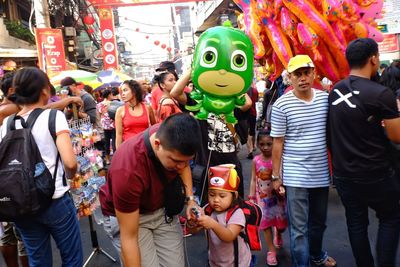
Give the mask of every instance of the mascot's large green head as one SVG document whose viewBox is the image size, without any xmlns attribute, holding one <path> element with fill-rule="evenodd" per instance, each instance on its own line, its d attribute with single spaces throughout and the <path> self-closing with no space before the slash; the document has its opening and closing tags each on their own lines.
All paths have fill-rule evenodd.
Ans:
<svg viewBox="0 0 400 267">
<path fill-rule="evenodd" d="M 192 81 L 197 89 L 207 94 L 222 98 L 227 97 L 237 96 L 245 93 L 252 83 L 253 75 L 254 51 L 250 38 L 243 32 L 235 28 L 224 26 L 218 26 L 209 29 L 203 33 L 200 37 L 195 51 L 192 69 Z"/>
</svg>

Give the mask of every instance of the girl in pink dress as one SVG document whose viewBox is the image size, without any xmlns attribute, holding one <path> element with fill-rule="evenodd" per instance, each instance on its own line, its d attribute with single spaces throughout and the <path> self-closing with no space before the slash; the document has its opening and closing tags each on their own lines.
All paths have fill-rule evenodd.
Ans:
<svg viewBox="0 0 400 267">
<path fill-rule="evenodd" d="M 271 266 L 276 266 L 278 263 L 276 257 L 276 248 L 279 248 L 283 245 L 281 233 L 287 228 L 287 218 L 285 209 L 286 203 L 285 198 L 273 190 L 272 181 L 272 158 L 271 160 L 273 139 L 266 130 L 263 130 L 258 133 L 257 140 L 257 145 L 261 152 L 261 154 L 256 156 L 253 160 L 252 165 L 252 175 L 250 187 L 249 199 L 261 206 L 263 214 L 261 223 L 259 229 L 264 231 L 264 233 L 268 249 L 267 256 L 267 264 Z M 283 186 L 280 190 L 284 191 Z"/>
</svg>

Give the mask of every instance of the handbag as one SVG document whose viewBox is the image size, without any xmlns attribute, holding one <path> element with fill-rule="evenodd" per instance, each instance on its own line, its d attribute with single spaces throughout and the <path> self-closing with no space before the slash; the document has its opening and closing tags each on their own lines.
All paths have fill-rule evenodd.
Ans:
<svg viewBox="0 0 400 267">
<path fill-rule="evenodd" d="M 174 216 L 179 214 L 183 209 L 185 204 L 186 194 L 185 186 L 179 174 L 172 180 L 168 181 L 163 171 L 163 168 L 161 163 L 156 157 L 150 143 L 149 136 L 149 128 L 144 133 L 144 139 L 146 147 L 148 154 L 154 165 L 157 172 L 159 178 L 164 186 L 164 201 L 166 221 L 168 223 L 172 222 Z"/>
</svg>

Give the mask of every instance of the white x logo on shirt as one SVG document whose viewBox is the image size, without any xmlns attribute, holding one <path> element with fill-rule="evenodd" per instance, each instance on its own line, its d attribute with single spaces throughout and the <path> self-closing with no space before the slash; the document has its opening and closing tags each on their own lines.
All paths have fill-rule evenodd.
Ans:
<svg viewBox="0 0 400 267">
<path fill-rule="evenodd" d="M 350 102 L 349 99 L 353 94 L 352 93 L 352 92 L 348 93 L 345 95 L 342 94 L 338 89 L 334 89 L 334 93 L 335 91 L 339 96 L 340 97 L 331 104 L 333 105 L 337 105 L 342 102 L 344 101 L 350 108 L 356 108 L 356 105 Z M 358 95 L 361 92 L 357 91 L 352 91 L 354 92 L 353 93 Z"/>
</svg>

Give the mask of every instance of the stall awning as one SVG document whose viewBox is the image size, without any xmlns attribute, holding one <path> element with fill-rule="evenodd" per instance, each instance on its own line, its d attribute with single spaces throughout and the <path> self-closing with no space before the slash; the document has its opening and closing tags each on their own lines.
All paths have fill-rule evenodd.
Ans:
<svg viewBox="0 0 400 267">
<path fill-rule="evenodd" d="M 37 51 L 36 49 L 32 49 L 14 48 L 1 48 L 0 46 L 0 58 L 36 58 L 37 56 Z"/>
</svg>

